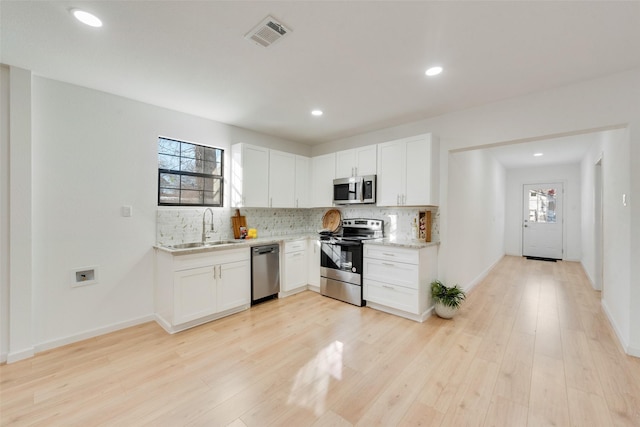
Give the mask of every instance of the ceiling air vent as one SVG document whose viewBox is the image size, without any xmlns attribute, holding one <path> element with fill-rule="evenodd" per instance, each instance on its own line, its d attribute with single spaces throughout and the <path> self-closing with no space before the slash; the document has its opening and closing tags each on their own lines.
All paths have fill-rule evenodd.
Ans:
<svg viewBox="0 0 640 427">
<path fill-rule="evenodd" d="M 274 43 L 291 31 L 272 17 L 268 16 L 248 33 L 245 35 L 245 39 L 251 40 L 264 47 L 267 47 Z"/>
</svg>

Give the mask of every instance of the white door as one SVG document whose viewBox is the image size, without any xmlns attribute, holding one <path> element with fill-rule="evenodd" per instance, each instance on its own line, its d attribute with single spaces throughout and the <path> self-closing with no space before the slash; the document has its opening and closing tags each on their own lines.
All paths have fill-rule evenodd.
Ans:
<svg viewBox="0 0 640 427">
<path fill-rule="evenodd" d="M 563 183 L 547 183 L 545 184 L 525 184 L 523 188 L 523 256 L 556 259 L 563 259 L 563 218 L 562 213 Z"/>
</svg>

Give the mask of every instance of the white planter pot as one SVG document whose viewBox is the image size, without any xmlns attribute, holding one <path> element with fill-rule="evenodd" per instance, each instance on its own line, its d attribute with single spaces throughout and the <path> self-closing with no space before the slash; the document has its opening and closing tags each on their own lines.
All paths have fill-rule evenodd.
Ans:
<svg viewBox="0 0 640 427">
<path fill-rule="evenodd" d="M 438 316 L 442 318 L 449 319 L 453 317 L 457 312 L 459 308 L 450 307 L 438 302 L 435 305 L 435 311 Z"/>
</svg>

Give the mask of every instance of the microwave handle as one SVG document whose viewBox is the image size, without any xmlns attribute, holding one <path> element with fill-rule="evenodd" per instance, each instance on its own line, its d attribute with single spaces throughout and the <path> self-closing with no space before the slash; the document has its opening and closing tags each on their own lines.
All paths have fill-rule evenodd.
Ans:
<svg viewBox="0 0 640 427">
<path fill-rule="evenodd" d="M 364 202 L 364 178 L 362 177 L 358 177 L 357 184 L 357 186 L 356 199 L 361 202 Z"/>
</svg>

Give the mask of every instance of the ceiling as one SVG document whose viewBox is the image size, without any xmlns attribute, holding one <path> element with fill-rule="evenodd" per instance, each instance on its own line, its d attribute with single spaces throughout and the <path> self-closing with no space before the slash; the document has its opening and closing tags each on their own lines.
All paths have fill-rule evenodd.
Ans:
<svg viewBox="0 0 640 427">
<path fill-rule="evenodd" d="M 517 96 L 640 67 L 640 2 L 559 2 L 295 1 L 21 1 L 0 1 L 1 37 L 0 62 L 32 70 L 36 75 L 77 84 L 302 143 L 317 144 Z M 267 49 L 243 38 L 245 34 L 270 14 L 293 31 Z M 90 28 L 74 20 L 68 10 L 77 6 L 98 15 L 105 24 L 101 29 Z M 445 68 L 441 76 L 429 78 L 423 74 L 427 67 L 438 64 Z M 313 117 L 309 112 L 316 107 L 325 111 L 322 117 Z"/>
<path fill-rule="evenodd" d="M 489 148 L 489 152 L 507 169 L 527 168 L 532 167 L 554 165 L 563 165 L 577 163 L 581 161 L 587 153 L 590 147 L 597 142 L 600 136 L 599 133 L 584 134 L 548 139 L 507 145 Z M 541 153 L 543 156 L 533 156 L 537 153 Z"/>
</svg>

